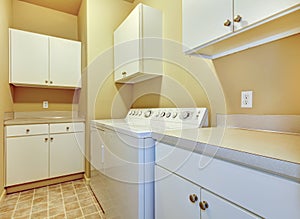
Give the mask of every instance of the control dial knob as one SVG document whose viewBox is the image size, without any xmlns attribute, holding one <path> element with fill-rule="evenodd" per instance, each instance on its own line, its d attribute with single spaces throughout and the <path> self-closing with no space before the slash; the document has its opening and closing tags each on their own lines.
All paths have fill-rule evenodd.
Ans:
<svg viewBox="0 0 300 219">
<path fill-rule="evenodd" d="M 165 112 L 161 112 L 160 115 L 160 117 L 164 117 L 166 113 Z"/>
<path fill-rule="evenodd" d="M 152 111 L 151 110 L 147 110 L 144 114 L 145 118 L 149 118 L 152 114 Z"/>
<path fill-rule="evenodd" d="M 166 118 L 169 118 L 171 116 L 171 112 L 167 112 L 166 114 Z"/>
<path fill-rule="evenodd" d="M 186 111 L 185 111 L 181 113 L 181 119 L 183 119 L 183 120 L 188 118 L 190 116 L 190 112 Z"/>
</svg>

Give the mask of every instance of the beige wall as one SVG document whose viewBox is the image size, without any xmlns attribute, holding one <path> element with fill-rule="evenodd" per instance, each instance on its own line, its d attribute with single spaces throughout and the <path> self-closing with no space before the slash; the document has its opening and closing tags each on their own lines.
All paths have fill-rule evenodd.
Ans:
<svg viewBox="0 0 300 219">
<path fill-rule="evenodd" d="M 241 52 L 214 60 L 214 64 L 223 87 L 227 102 L 227 109 L 229 114 L 282 114 L 286 115 L 293 114 L 300 114 L 300 76 L 299 72 L 300 66 L 300 34 L 286 38 Z M 253 109 L 242 109 L 240 106 L 241 90 L 253 90 Z"/>
<path fill-rule="evenodd" d="M 0 0 L 0 32 L 1 37 L 0 44 L 0 102 L 0 142 L 0 197 L 4 189 L 4 149 L 3 126 L 3 116 L 4 112 L 8 112 L 13 110 L 12 99 L 10 92 L 10 88 L 8 82 L 8 75 L 9 67 L 8 69 L 9 64 L 8 57 L 9 50 L 8 43 L 8 29 L 12 23 L 12 5 L 11 0 Z"/>
<path fill-rule="evenodd" d="M 88 86 L 88 119 L 98 118 L 108 118 L 112 117 L 117 118 L 123 117 L 127 112 L 131 104 L 131 100 L 132 90 L 131 86 L 127 86 L 115 85 L 113 77 L 113 32 L 116 28 L 126 17 L 133 8 L 133 4 L 120 0 L 113 0 L 109 1 L 105 0 L 88 0 L 87 5 L 87 58 L 89 66 L 87 70 Z"/>
<path fill-rule="evenodd" d="M 78 35 L 77 16 L 72 15 L 54 10 L 35 5 L 25 2 L 16 0 L 12 0 L 13 4 L 13 22 L 12 27 L 18 29 L 64 38 L 74 40 L 78 40 Z M 72 110 L 77 105 L 72 105 L 74 90 L 54 89 L 28 88 L 30 87 L 22 88 L 15 87 L 13 90 L 14 102 L 14 111 L 35 111 L 52 110 L 59 111 Z M 49 100 L 49 109 L 43 109 L 42 107 L 42 100 Z"/>
<path fill-rule="evenodd" d="M 35 32 L 69 39 L 76 40 L 78 39 L 77 20 L 77 16 L 50 9 L 32 4 L 25 2 L 16 0 L 12 0 L 13 2 L 13 27 L 17 29 L 21 29 L 27 31 Z"/>
</svg>

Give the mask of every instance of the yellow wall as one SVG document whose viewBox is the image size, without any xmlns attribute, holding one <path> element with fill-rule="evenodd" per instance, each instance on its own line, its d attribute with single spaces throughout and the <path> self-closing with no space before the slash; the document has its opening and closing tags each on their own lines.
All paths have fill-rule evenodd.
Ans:
<svg viewBox="0 0 300 219">
<path fill-rule="evenodd" d="M 69 39 L 76 40 L 78 39 L 77 20 L 77 16 L 50 9 L 32 4 L 25 2 L 16 0 L 12 0 L 13 2 L 13 27 L 17 29 L 21 29 L 27 31 L 35 32 Z"/>
<path fill-rule="evenodd" d="M 13 4 L 13 22 L 12 27 L 18 29 L 64 38 L 69 39 L 78 40 L 78 35 L 77 16 L 72 15 L 54 10 L 35 5 L 25 2 L 16 0 L 12 0 Z M 73 106 L 72 104 L 74 91 L 70 90 L 57 89 L 27 88 L 20 88 L 16 87 L 13 89 L 14 103 L 14 111 L 41 111 L 45 110 L 52 111 L 59 111 L 72 110 Z M 42 107 L 42 100 L 49 100 L 49 109 L 43 109 Z"/>
<path fill-rule="evenodd" d="M 13 110 L 12 99 L 10 92 L 10 88 L 8 82 L 8 73 L 9 67 L 8 69 L 9 64 L 8 57 L 9 50 L 8 43 L 9 42 L 8 35 L 8 29 L 12 23 L 12 5 L 11 0 L 0 0 L 0 32 L 1 37 L 0 44 L 0 102 L 0 158 L 0 197 L 2 193 L 4 188 L 4 155 L 3 120 L 3 113 L 8 112 Z"/>
<path fill-rule="evenodd" d="M 300 76 L 299 72 L 300 66 L 300 34 L 293 36 L 270 43 L 221 58 L 215 60 L 214 64 L 223 87 L 227 102 L 227 109 L 229 114 L 286 114 L 300 114 Z M 242 109 L 240 106 L 241 90 L 253 90 L 253 109 Z"/>
<path fill-rule="evenodd" d="M 112 117 L 116 118 L 123 117 L 127 112 L 131 104 L 131 86 L 122 86 L 114 84 L 113 73 L 113 32 L 116 28 L 126 17 L 133 8 L 132 4 L 121 0 L 115 0 L 111 1 L 103 0 L 89 0 L 87 3 L 87 53 L 88 67 L 87 71 L 88 95 L 88 119 L 99 118 L 108 118 Z"/>
</svg>

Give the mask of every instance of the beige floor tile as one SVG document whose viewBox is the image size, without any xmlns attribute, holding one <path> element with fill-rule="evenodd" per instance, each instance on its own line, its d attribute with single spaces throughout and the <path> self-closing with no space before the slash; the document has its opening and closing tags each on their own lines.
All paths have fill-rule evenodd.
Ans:
<svg viewBox="0 0 300 219">
<path fill-rule="evenodd" d="M 48 201 L 48 197 L 47 196 L 43 196 L 38 198 L 33 199 L 33 204 L 40 204 Z"/>
<path fill-rule="evenodd" d="M 49 216 L 53 216 L 60 215 L 65 213 L 65 210 L 63 206 L 58 206 L 60 207 L 50 208 L 49 212 Z"/>
<path fill-rule="evenodd" d="M 79 209 L 74 209 L 76 210 L 66 212 L 67 216 L 68 219 L 70 219 L 79 218 L 83 216 L 81 210 Z"/>
<path fill-rule="evenodd" d="M 77 209 L 81 208 L 80 207 L 78 201 L 71 203 L 69 203 L 65 204 L 65 207 L 66 211 L 71 211 Z"/>
<path fill-rule="evenodd" d="M 43 219 L 48 217 L 48 211 L 46 210 L 38 212 L 32 214 L 31 217 L 33 219 Z"/>
<path fill-rule="evenodd" d="M 51 216 L 50 219 L 65 219 L 66 218 L 65 214 L 59 214 L 61 215 Z"/>
<path fill-rule="evenodd" d="M 28 216 L 30 214 L 31 208 L 32 207 L 27 207 L 29 208 L 24 208 L 15 210 L 13 216 L 15 217 Z"/>
<path fill-rule="evenodd" d="M 0 219 L 34 219 L 45 218 L 49 219 L 82 218 L 105 218 L 101 211 L 99 206 L 94 196 L 89 187 L 86 185 L 84 180 L 75 180 L 77 181 L 70 182 L 49 186 L 39 188 L 17 193 L 7 195 L 4 200 L 0 204 Z"/>
<path fill-rule="evenodd" d="M 63 200 L 64 200 L 64 203 L 69 203 L 73 202 L 78 201 L 77 196 L 74 195 L 74 196 L 65 197 Z"/>
<path fill-rule="evenodd" d="M 0 207 L 0 212 L 5 213 L 11 211 L 15 209 L 15 205 L 5 205 Z"/>
<path fill-rule="evenodd" d="M 94 214 L 92 213 L 97 213 L 98 211 L 95 205 L 93 204 L 91 205 L 90 205 L 86 207 L 82 208 L 83 214 L 85 215 Z"/>
<path fill-rule="evenodd" d="M 63 189 L 63 197 L 66 198 L 64 197 L 74 196 L 76 194 L 74 190 L 70 190 L 64 191 Z"/>
<path fill-rule="evenodd" d="M 13 211 L 9 211 L 7 212 L 0 212 L 0 218 L 3 219 L 11 219 L 13 214 Z"/>
<path fill-rule="evenodd" d="M 85 219 L 102 219 L 101 215 L 99 213 L 95 213 L 90 215 L 84 216 Z"/>
<path fill-rule="evenodd" d="M 46 210 L 48 209 L 48 203 L 46 202 L 47 203 L 35 204 L 32 206 L 32 213 L 34 213 Z"/>
<path fill-rule="evenodd" d="M 56 199 L 58 200 L 53 200 L 49 202 L 49 208 L 53 208 L 61 206 L 63 206 L 63 200 L 61 199 Z"/>
<path fill-rule="evenodd" d="M 81 208 L 86 207 L 90 205 L 94 204 L 94 202 L 92 198 L 86 198 L 88 199 L 79 200 L 80 206 L 83 207 Z"/>
<path fill-rule="evenodd" d="M 26 201 L 20 202 L 17 203 L 16 210 L 27 208 L 31 207 L 32 203 L 31 199 L 30 201 Z"/>
</svg>

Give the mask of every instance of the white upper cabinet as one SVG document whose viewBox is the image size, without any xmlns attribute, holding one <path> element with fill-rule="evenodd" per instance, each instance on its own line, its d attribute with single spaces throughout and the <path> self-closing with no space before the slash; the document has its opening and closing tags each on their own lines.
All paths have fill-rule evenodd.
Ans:
<svg viewBox="0 0 300 219">
<path fill-rule="evenodd" d="M 264 1 L 258 0 L 182 0 L 183 41 L 183 51 L 187 54 L 199 54 L 211 58 L 215 58 L 255 46 L 291 35 L 299 32 L 299 18 L 300 0 L 278 0 L 280 1 L 268 0 Z M 255 33 L 248 31 L 273 21 L 278 21 L 282 16 L 293 14 L 286 23 L 284 28 L 280 25 L 274 25 L 271 27 L 264 25 L 265 29 L 260 29 Z"/>
<path fill-rule="evenodd" d="M 49 73 L 50 85 L 60 86 L 67 87 L 80 87 L 81 67 L 81 43 L 79 42 L 51 37 L 49 37 L 50 59 Z"/>
<path fill-rule="evenodd" d="M 238 23 L 234 21 L 234 29 L 235 31 L 253 24 L 269 17 L 276 14 L 288 9 L 300 3 L 300 1 L 298 0 L 263 0 L 265 1 L 257 0 L 234 0 L 234 17 L 233 19 L 241 17 L 241 19 Z"/>
<path fill-rule="evenodd" d="M 138 4 L 134 10 L 130 14 L 120 25 L 114 32 L 114 71 L 115 81 L 119 83 L 135 83 L 162 75 L 162 13 L 158 10 L 142 4 Z"/>
<path fill-rule="evenodd" d="M 23 31 L 15 30 L 11 29 L 10 32 L 10 83 L 23 84 L 33 85 L 40 84 L 45 84 L 48 79 L 48 58 L 49 60 L 48 51 L 48 37 L 43 35 L 35 34 Z"/>
<path fill-rule="evenodd" d="M 204 44 L 210 41 L 230 33 L 234 30 L 232 26 L 224 26 L 223 24 L 225 20 L 229 19 L 232 15 L 233 5 L 231 4 L 232 0 L 183 0 L 183 44 L 184 50 L 188 50 L 196 47 L 200 44 Z"/>
<path fill-rule="evenodd" d="M 14 29 L 10 29 L 10 83 L 15 85 L 30 86 L 46 86 L 71 88 L 80 87 L 81 67 L 81 42 L 69 40 L 33 33 Z"/>
</svg>

